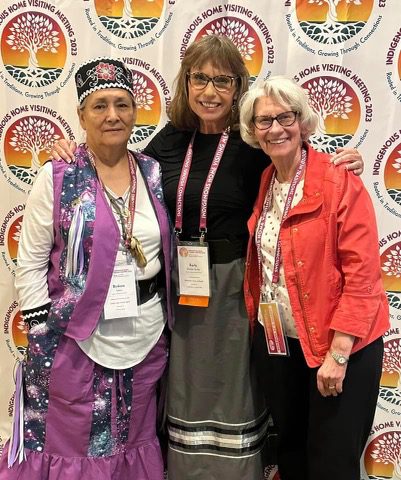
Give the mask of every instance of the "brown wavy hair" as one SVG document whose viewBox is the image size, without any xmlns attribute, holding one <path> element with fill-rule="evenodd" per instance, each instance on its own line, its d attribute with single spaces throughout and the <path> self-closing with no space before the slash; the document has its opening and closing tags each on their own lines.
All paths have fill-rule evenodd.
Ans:
<svg viewBox="0 0 401 480">
<path fill-rule="evenodd" d="M 193 68 L 200 68 L 210 61 L 214 68 L 223 69 L 229 71 L 238 76 L 236 90 L 236 102 L 227 121 L 227 126 L 234 130 L 239 130 L 239 112 L 237 106 L 238 102 L 241 97 L 249 88 L 249 74 L 240 53 L 232 41 L 228 37 L 213 35 L 208 35 L 193 43 L 189 46 L 182 61 L 180 69 L 174 81 L 175 93 L 167 113 L 173 125 L 177 128 L 183 130 L 193 130 L 199 128 L 199 118 L 190 108 L 188 100 L 188 83 L 187 74 Z"/>
</svg>

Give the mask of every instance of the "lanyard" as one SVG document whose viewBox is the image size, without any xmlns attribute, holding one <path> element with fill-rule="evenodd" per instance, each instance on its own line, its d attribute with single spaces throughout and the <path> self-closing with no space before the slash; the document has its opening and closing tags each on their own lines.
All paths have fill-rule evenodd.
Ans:
<svg viewBox="0 0 401 480">
<path fill-rule="evenodd" d="M 207 212 L 208 196 L 222 157 L 228 141 L 229 135 L 229 128 L 222 133 L 222 134 L 215 152 L 214 157 L 207 176 L 203 189 L 201 198 L 200 217 L 199 230 L 201 234 L 201 239 L 203 239 L 207 230 Z M 182 231 L 183 219 L 184 196 L 186 188 L 193 157 L 193 145 L 196 133 L 196 129 L 193 134 L 185 156 L 184 162 L 181 171 L 177 189 L 176 202 L 175 232 L 178 238 Z"/>
<path fill-rule="evenodd" d="M 287 198 L 285 204 L 282 217 L 280 224 L 280 229 L 277 238 L 277 242 L 275 252 L 272 280 L 272 284 L 277 284 L 279 281 L 279 275 L 281 259 L 281 252 L 280 233 L 282 224 L 288 216 L 298 183 L 301 179 L 307 160 L 307 154 L 306 149 L 302 148 L 301 160 L 295 173 L 294 177 L 291 182 Z M 261 285 L 262 274 L 261 270 L 262 260 L 261 244 L 262 236 L 265 225 L 267 214 L 271 209 L 273 201 L 273 191 L 276 175 L 276 171 L 274 171 L 272 176 L 267 194 L 264 201 L 259 227 L 256 233 L 256 243 L 258 260 L 260 285 Z"/>
<path fill-rule="evenodd" d="M 132 154 L 128 150 L 128 162 L 130 174 L 130 189 L 128 211 L 119 204 L 108 192 L 105 186 L 97 173 L 95 161 L 95 157 L 92 151 L 87 147 L 88 156 L 100 182 L 105 195 L 109 198 L 110 202 L 121 221 L 122 235 L 125 249 L 130 252 L 133 226 L 136 204 L 137 180 L 136 171 L 134 165 L 134 160 Z"/>
</svg>

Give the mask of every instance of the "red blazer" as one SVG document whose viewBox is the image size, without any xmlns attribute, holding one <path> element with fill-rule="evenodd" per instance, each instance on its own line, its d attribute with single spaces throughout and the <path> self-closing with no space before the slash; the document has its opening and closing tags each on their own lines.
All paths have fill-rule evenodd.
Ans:
<svg viewBox="0 0 401 480">
<path fill-rule="evenodd" d="M 389 313 L 386 295 L 382 286 L 378 236 L 374 211 L 371 200 L 361 180 L 341 167 L 335 167 L 330 163 L 328 155 L 317 152 L 307 145 L 308 155 L 302 200 L 290 212 L 282 226 L 280 234 L 285 280 L 301 346 L 308 365 L 313 368 L 321 365 L 330 346 L 335 330 L 356 336 L 352 352 L 359 350 L 379 337 L 389 328 Z M 248 246 L 244 289 L 246 305 L 252 328 L 257 320 L 260 291 L 259 273 L 255 237 L 255 232 L 274 167 L 270 165 L 263 173 L 259 193 L 248 226 L 250 237 Z"/>
</svg>

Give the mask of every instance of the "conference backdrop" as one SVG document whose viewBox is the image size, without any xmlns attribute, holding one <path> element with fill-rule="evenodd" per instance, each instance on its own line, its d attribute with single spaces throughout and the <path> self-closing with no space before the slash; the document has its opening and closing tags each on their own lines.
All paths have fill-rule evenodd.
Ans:
<svg viewBox="0 0 401 480">
<path fill-rule="evenodd" d="M 369 191 L 377 213 L 382 277 L 390 304 L 391 327 L 385 336 L 385 351 L 377 413 L 363 458 L 362 479 L 401 479 L 401 91 L 401 5 L 397 0 L 200 0 L 0 0 L 0 381 L 0 450 L 8 438 L 13 410 L 13 374 L 16 362 L 22 358 L 27 346 L 26 328 L 19 309 L 13 284 L 19 238 L 26 200 L 39 168 L 47 158 L 54 141 L 63 137 L 82 141 L 82 133 L 77 122 L 74 73 L 80 63 L 92 57 L 109 56 L 122 60 L 132 69 L 138 110 L 137 124 L 131 136 L 131 148 L 140 149 L 152 139 L 167 121 L 166 111 L 173 94 L 173 82 L 181 60 L 189 44 L 200 37 L 211 34 L 226 35 L 235 43 L 244 59 L 253 83 L 277 74 L 290 75 L 309 92 L 312 105 L 319 117 L 318 131 L 311 140 L 315 148 L 332 153 L 338 147 L 357 147 L 365 159 L 364 183 Z"/>
</svg>

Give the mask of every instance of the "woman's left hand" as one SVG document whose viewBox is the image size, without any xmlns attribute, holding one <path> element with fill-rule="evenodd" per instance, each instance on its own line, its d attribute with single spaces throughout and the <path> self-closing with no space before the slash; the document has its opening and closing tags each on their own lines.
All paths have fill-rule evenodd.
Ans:
<svg viewBox="0 0 401 480">
<path fill-rule="evenodd" d="M 331 396 L 336 396 L 342 392 L 343 382 L 347 369 L 347 365 L 340 366 L 336 362 L 331 356 L 330 352 L 327 352 L 325 359 L 322 365 L 319 369 L 317 373 L 317 387 L 319 391 L 324 397 Z"/>
<path fill-rule="evenodd" d="M 326 354 L 325 359 L 322 365 L 318 370 L 317 375 L 317 387 L 319 391 L 324 397 L 331 396 L 336 396 L 342 392 L 343 388 L 343 381 L 345 377 L 347 368 L 347 362 L 341 365 L 336 362 L 331 353 L 331 351 L 341 354 L 349 358 L 354 343 L 355 337 L 349 334 L 335 330 L 330 347 Z"/>
<path fill-rule="evenodd" d="M 345 169 L 352 171 L 356 175 L 362 175 L 364 168 L 364 162 L 361 156 L 357 149 L 351 148 L 337 148 L 335 156 L 334 154 L 330 161 L 336 165 L 344 164 Z"/>
</svg>

